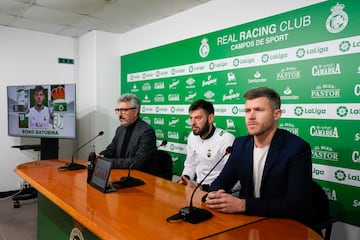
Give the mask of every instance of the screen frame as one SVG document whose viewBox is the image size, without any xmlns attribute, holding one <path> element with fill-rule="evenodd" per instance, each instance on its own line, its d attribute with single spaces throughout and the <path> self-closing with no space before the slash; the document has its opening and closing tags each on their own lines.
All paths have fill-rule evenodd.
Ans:
<svg viewBox="0 0 360 240">
<path fill-rule="evenodd" d="M 76 83 L 47 83 L 45 84 L 25 84 L 7 85 L 7 120 L 8 136 L 15 137 L 47 138 L 66 139 L 77 139 L 77 115 L 76 106 L 77 102 Z M 35 86 L 43 86 L 45 89 L 44 105 L 52 114 L 46 126 L 34 127 L 30 127 L 29 113 L 35 102 L 33 97 Z M 22 93 L 21 90 L 22 88 L 25 96 L 20 96 L 20 101 L 18 95 Z M 21 119 L 25 119 L 22 126 Z"/>
</svg>

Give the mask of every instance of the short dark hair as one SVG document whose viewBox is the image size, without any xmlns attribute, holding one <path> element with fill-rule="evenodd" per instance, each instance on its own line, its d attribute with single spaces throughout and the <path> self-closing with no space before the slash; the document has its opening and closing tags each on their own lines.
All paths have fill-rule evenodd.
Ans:
<svg viewBox="0 0 360 240">
<path fill-rule="evenodd" d="M 204 100 L 200 99 L 202 100 L 198 100 L 191 104 L 189 108 L 189 112 L 200 109 L 203 109 L 208 115 L 213 114 L 214 114 L 214 107 L 212 103 L 208 101 Z"/>
<path fill-rule="evenodd" d="M 270 88 L 266 87 L 260 87 L 256 88 L 253 88 L 248 90 L 243 96 L 246 100 L 250 100 L 255 99 L 261 97 L 266 97 L 270 102 L 270 103 L 275 111 L 275 109 L 280 109 L 281 105 L 281 102 L 279 94 L 274 90 Z"/>
<path fill-rule="evenodd" d="M 45 89 L 42 87 L 44 86 L 38 85 L 34 88 L 34 91 L 35 93 L 40 91 L 44 92 Z"/>
</svg>

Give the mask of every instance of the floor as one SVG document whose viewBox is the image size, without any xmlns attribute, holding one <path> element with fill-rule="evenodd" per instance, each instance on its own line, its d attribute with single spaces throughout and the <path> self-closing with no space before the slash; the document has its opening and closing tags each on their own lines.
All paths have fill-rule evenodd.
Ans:
<svg viewBox="0 0 360 240">
<path fill-rule="evenodd" d="M 37 240 L 37 199 L 33 199 L 20 201 L 20 208 L 14 208 L 14 203 L 11 196 L 0 198 L 0 240 Z"/>
</svg>

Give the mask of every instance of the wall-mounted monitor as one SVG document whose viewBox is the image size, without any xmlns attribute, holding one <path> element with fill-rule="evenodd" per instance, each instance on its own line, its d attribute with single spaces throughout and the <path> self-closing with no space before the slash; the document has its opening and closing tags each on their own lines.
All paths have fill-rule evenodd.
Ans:
<svg viewBox="0 0 360 240">
<path fill-rule="evenodd" d="M 70 139 L 76 139 L 76 91 L 75 84 L 45 84 L 43 85 L 23 85 L 9 86 L 7 87 L 8 121 L 8 136 L 27 137 L 49 138 Z"/>
</svg>

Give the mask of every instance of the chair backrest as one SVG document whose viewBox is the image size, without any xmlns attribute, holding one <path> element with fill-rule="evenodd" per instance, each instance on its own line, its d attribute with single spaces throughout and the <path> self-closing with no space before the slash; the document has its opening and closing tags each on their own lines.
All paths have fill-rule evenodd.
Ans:
<svg viewBox="0 0 360 240">
<path fill-rule="evenodd" d="M 173 174 L 173 163 L 171 155 L 167 152 L 163 150 L 157 150 L 153 157 L 152 158 L 152 165 L 150 166 L 149 173 L 150 173 L 156 176 L 161 177 L 165 179 L 172 180 Z"/>
<path fill-rule="evenodd" d="M 313 217 L 311 225 L 312 229 L 313 229 L 322 236 L 326 240 L 330 240 L 331 237 L 332 225 L 334 222 L 338 221 L 338 219 L 330 216 L 330 212 L 329 201 L 326 195 L 326 194 L 322 188 L 317 182 L 313 181 L 312 184 L 312 197 L 313 205 L 312 209 Z M 324 235 L 323 231 L 325 231 Z"/>
</svg>

